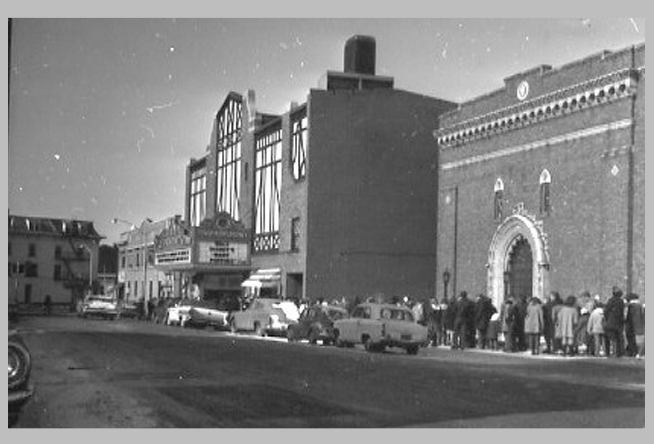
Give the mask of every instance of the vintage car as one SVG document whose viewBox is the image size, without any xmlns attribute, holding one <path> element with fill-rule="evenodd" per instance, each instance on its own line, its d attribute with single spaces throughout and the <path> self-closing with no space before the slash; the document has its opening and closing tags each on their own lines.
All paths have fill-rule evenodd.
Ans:
<svg viewBox="0 0 654 444">
<path fill-rule="evenodd" d="M 222 298 L 218 300 L 202 300 L 195 303 L 191 306 L 188 312 L 188 319 L 184 324 L 189 326 L 202 327 L 212 326 L 216 329 L 221 329 L 229 327 L 229 316 L 230 312 L 240 310 L 240 303 L 237 296 Z"/>
<path fill-rule="evenodd" d="M 297 323 L 289 326 L 287 332 L 287 340 L 290 342 L 306 339 L 313 345 L 320 341 L 325 345 L 334 343 L 334 334 L 333 327 L 335 320 L 344 319 L 348 317 L 348 312 L 344 307 L 319 304 L 306 308 L 300 317 Z"/>
<path fill-rule="evenodd" d="M 96 316 L 108 319 L 118 319 L 120 312 L 116 299 L 112 296 L 108 296 L 99 294 L 94 294 L 86 296 L 79 309 L 78 315 L 85 318 L 91 316 Z"/>
<path fill-rule="evenodd" d="M 164 324 L 169 326 L 176 325 L 184 327 L 190 318 L 189 312 L 195 300 L 185 298 L 180 300 L 173 305 L 167 308 L 167 310 L 164 321 Z"/>
<path fill-rule="evenodd" d="M 399 347 L 405 349 L 408 354 L 417 354 L 420 347 L 426 345 L 428 341 L 428 331 L 426 327 L 416 323 L 412 312 L 408 307 L 387 304 L 367 302 L 356 306 L 352 313 L 350 318 L 334 321 L 334 330 L 335 342 L 337 346 L 352 346 L 358 343 L 363 343 L 367 351 L 382 351 L 387 347 Z"/>
<path fill-rule="evenodd" d="M 285 301 L 280 298 L 256 298 L 243 310 L 236 311 L 231 313 L 229 319 L 230 330 L 234 333 L 240 331 L 254 331 L 258 336 L 273 335 L 285 335 L 289 325 L 296 323 L 300 316 L 297 306 L 292 301 Z"/>
<path fill-rule="evenodd" d="M 10 427 L 16 424 L 21 410 L 24 405 L 33 396 L 33 388 L 30 379 L 32 364 L 30 352 L 22 339 L 16 330 L 9 330 L 8 341 L 8 424 Z"/>
</svg>

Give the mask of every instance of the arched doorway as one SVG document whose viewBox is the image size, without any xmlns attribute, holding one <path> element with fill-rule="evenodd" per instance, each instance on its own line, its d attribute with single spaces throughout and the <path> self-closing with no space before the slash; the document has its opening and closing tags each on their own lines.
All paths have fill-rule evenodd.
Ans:
<svg viewBox="0 0 654 444">
<path fill-rule="evenodd" d="M 514 214 L 506 219 L 497 229 L 490 244 L 487 267 L 488 271 L 487 294 L 492 298 L 495 305 L 499 308 L 507 294 L 515 295 L 536 296 L 542 299 L 549 291 L 549 260 L 543 234 L 533 217 L 525 214 Z"/>
<path fill-rule="evenodd" d="M 511 243 L 511 246 L 506 260 L 504 298 L 511 295 L 520 297 L 524 296 L 528 300 L 533 294 L 533 254 L 528 240 L 519 233 Z"/>
</svg>

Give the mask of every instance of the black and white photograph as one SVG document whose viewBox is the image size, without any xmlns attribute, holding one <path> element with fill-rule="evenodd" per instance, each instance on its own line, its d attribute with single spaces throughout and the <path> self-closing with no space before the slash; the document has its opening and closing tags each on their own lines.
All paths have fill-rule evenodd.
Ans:
<svg viewBox="0 0 654 444">
<path fill-rule="evenodd" d="M 377 17 L 371 8 L 370 18 L 214 17 L 145 17 L 48 18 L 36 14 L 8 18 L 8 427 L 14 429 L 645 429 L 645 18 L 497 18 Z"/>
</svg>

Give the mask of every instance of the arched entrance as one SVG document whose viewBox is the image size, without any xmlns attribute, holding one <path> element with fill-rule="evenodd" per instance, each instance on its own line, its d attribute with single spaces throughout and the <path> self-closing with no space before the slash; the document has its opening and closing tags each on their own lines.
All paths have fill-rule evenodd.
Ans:
<svg viewBox="0 0 654 444">
<path fill-rule="evenodd" d="M 525 296 L 528 300 L 533 294 L 533 254 L 528 240 L 521 235 L 519 233 L 514 239 L 510 248 L 506 262 L 506 268 L 504 274 L 505 278 L 504 293 L 504 298 L 511 295 L 518 296 Z"/>
<path fill-rule="evenodd" d="M 549 260 L 544 237 L 538 224 L 533 217 L 523 214 L 514 214 L 506 219 L 498 228 L 494 235 L 489 248 L 487 291 L 498 309 L 507 295 L 524 295 L 528 297 L 536 296 L 542 299 L 549 291 Z"/>
</svg>

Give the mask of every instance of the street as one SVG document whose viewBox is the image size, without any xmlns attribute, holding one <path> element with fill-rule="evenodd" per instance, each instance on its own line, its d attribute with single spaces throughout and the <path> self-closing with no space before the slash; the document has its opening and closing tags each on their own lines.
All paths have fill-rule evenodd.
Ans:
<svg viewBox="0 0 654 444">
<path fill-rule="evenodd" d="M 348 349 L 287 342 L 282 338 L 259 338 L 208 329 L 182 329 L 128 319 L 110 321 L 64 316 L 25 316 L 17 324 L 33 354 L 35 395 L 25 408 L 16 427 L 25 428 L 269 428 L 504 427 L 645 427 L 645 360 L 631 359 L 536 357 L 481 351 L 454 351 L 444 348 L 422 348 L 416 357 L 395 349 L 382 353 L 368 353 L 360 347 Z"/>
</svg>

